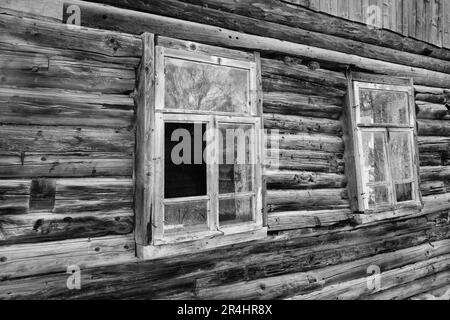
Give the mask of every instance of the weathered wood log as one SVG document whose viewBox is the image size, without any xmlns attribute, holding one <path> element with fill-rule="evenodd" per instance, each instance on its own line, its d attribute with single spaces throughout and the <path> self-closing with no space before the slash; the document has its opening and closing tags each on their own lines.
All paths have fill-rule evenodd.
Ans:
<svg viewBox="0 0 450 320">
<path fill-rule="evenodd" d="M 23 214 L 28 212 L 29 206 L 30 194 L 30 190 L 31 180 L 0 180 L 0 215 L 9 214 Z"/>
<path fill-rule="evenodd" d="M 323 97 L 338 98 L 343 98 L 346 92 L 335 87 L 329 87 L 302 80 L 295 79 L 282 76 L 274 75 L 270 76 L 265 76 L 262 78 L 263 90 L 265 92 L 280 92 L 287 92 L 300 94 L 307 95 L 314 95 Z"/>
<path fill-rule="evenodd" d="M 140 57 L 142 48 L 142 44 L 139 37 L 115 32 L 83 27 L 77 28 L 62 24 L 58 24 L 26 18 L 22 18 L 1 14 L 0 17 L 0 42 L 10 43 L 21 46 L 42 46 L 54 48 L 77 50 L 92 52 L 108 56 Z"/>
<path fill-rule="evenodd" d="M 82 212 L 89 212 L 102 213 L 106 212 L 132 210 L 133 202 L 133 181 L 129 179 L 95 178 L 87 179 L 58 179 L 56 182 L 55 203 L 53 212 L 59 214 Z"/>
<path fill-rule="evenodd" d="M 420 167 L 420 176 L 421 180 L 427 181 L 434 180 L 449 180 L 450 178 L 450 167 L 448 166 L 431 166 L 427 167 Z"/>
<path fill-rule="evenodd" d="M 309 117 L 305 117 L 293 115 L 271 114 L 263 114 L 264 122 L 264 127 L 268 129 L 278 129 L 283 132 L 298 133 L 296 132 L 319 133 L 323 133 L 335 135 L 340 136 L 342 135 L 342 122 L 335 120 Z"/>
<path fill-rule="evenodd" d="M 448 242 L 441 245 L 436 243 L 428 244 L 432 237 L 436 242 L 444 239 L 448 233 L 448 227 L 438 226 L 431 216 L 427 219 L 420 217 L 394 223 L 386 223 L 355 230 L 315 237 L 286 238 L 282 237 L 256 241 L 251 244 L 238 244 L 204 252 L 160 260 L 84 269 L 82 273 L 82 288 L 78 290 L 67 290 L 66 284 L 67 274 L 63 271 L 47 275 L 40 275 L 28 278 L 3 281 L 0 297 L 4 299 L 21 298 L 65 298 L 70 299 L 95 297 L 100 298 L 123 298 L 127 297 L 160 298 L 171 296 L 191 294 L 193 298 L 199 298 L 198 291 L 210 288 L 246 281 L 259 280 L 277 275 L 281 276 L 323 268 L 335 268 L 322 276 L 312 276 L 313 285 L 317 286 L 315 279 L 325 278 L 331 281 L 341 282 L 353 278 L 360 278 L 367 275 L 367 265 L 378 264 L 384 271 L 427 259 L 426 251 L 431 258 L 449 249 Z M 297 294 L 300 290 L 291 291 L 283 289 L 277 296 L 282 298 L 283 294 Z M 228 290 L 229 298 L 235 297 L 236 292 Z M 409 248 L 423 244 L 422 248 Z M 341 265 L 348 262 L 347 267 Z M 403 249 L 407 251 L 394 252 Z M 254 296 L 255 291 L 250 290 Z"/>
<path fill-rule="evenodd" d="M 301 190 L 268 190 L 266 196 L 266 200 L 269 212 L 273 212 L 297 210 L 320 210 L 348 208 L 349 207 L 349 203 L 346 189 L 340 188 L 336 188 L 334 189 L 323 189 Z"/>
<path fill-rule="evenodd" d="M 264 113 L 279 113 L 293 115 L 297 115 L 319 117 L 334 119 L 338 119 L 341 115 L 343 108 L 343 100 L 339 98 L 329 98 L 310 95 L 305 95 L 287 92 L 264 92 L 263 101 Z"/>
<path fill-rule="evenodd" d="M 420 166 L 436 166 L 447 165 L 448 157 L 445 152 L 429 152 L 425 153 L 421 153 L 419 154 Z"/>
<path fill-rule="evenodd" d="M 96 129 L 88 127 L 69 127 L 35 126 L 0 125 L 0 149 L 7 151 L 32 152 L 47 152 L 51 153 L 56 152 L 116 152 L 131 153 L 134 145 L 134 133 L 124 129 L 116 129 L 102 128 Z"/>
<path fill-rule="evenodd" d="M 424 120 L 420 119 L 417 121 L 418 125 L 418 134 L 422 136 L 446 136 L 444 137 L 450 136 L 450 121 L 448 120 Z"/>
<path fill-rule="evenodd" d="M 344 172 L 344 162 L 342 153 L 334 153 L 323 151 L 297 150 L 269 149 L 271 150 L 266 150 L 265 157 L 267 166 L 275 169 L 300 170 L 319 172 L 342 173 Z"/>
<path fill-rule="evenodd" d="M 132 99 L 125 96 L 112 95 L 108 96 L 71 91 L 60 91 L 52 93 L 50 90 L 34 89 L 20 89 L 0 88 L 0 111 L 2 115 L 0 122 L 4 123 L 33 125 L 73 125 L 103 127 L 131 127 L 134 114 Z M 115 98 L 117 100 L 114 105 Z"/>
<path fill-rule="evenodd" d="M 365 57 L 419 67 L 425 67 L 431 70 L 447 72 L 450 68 L 448 62 L 425 56 L 421 56 L 384 47 L 380 48 L 379 46 L 334 36 L 329 34 L 329 32 L 319 33 L 268 21 L 267 15 L 262 20 L 254 18 L 250 15 L 244 17 L 236 14 L 188 4 L 173 0 L 164 0 L 166 1 L 155 0 L 151 3 L 139 2 L 131 5 L 126 1 L 119 1 L 115 0 L 108 3 L 118 6 L 122 6 L 143 12 L 147 12 L 200 23 L 207 24 L 251 34 L 262 35 L 276 39 L 314 46 L 321 48 L 334 50 L 349 54 L 356 54 Z"/>
<path fill-rule="evenodd" d="M 42 54 L 21 52 L 14 51 L 0 50 L 0 70 L 48 70 L 49 66 L 49 61 L 48 57 Z"/>
<path fill-rule="evenodd" d="M 434 87 L 430 87 L 417 85 L 414 85 L 415 94 L 416 93 L 423 93 L 436 94 L 440 94 L 445 93 L 445 91 L 446 89 Z"/>
<path fill-rule="evenodd" d="M 321 69 L 311 70 L 306 66 L 299 63 L 294 59 L 290 57 L 284 57 L 284 61 L 272 59 L 261 59 L 262 76 L 269 77 L 275 75 L 316 83 L 324 86 L 337 87 L 342 88 L 345 90 L 347 86 L 347 81 L 344 73 L 326 70 L 327 69 Z"/>
<path fill-rule="evenodd" d="M 295 211 L 275 212 L 268 215 L 268 226 L 270 231 L 291 230 L 305 228 L 311 228 L 324 227 L 342 224 L 351 220 L 351 210 L 347 209 L 341 209 L 337 210 L 333 210 Z"/>
<path fill-rule="evenodd" d="M 450 138 L 448 137 L 431 136 L 421 137 L 419 135 L 418 140 L 419 153 L 426 152 L 442 152 L 449 153 L 450 151 Z"/>
<path fill-rule="evenodd" d="M 439 104 L 431 103 L 420 101 L 416 101 L 416 105 L 418 109 L 417 119 L 433 119 L 450 120 L 450 113 L 448 108 L 443 104 Z"/>
<path fill-rule="evenodd" d="M 39 177 L 95 177 L 102 176 L 131 177 L 133 169 L 133 160 L 131 154 L 119 153 L 41 153 L 0 152 L 0 178 Z"/>
<path fill-rule="evenodd" d="M 96 266 L 116 264 L 130 262 L 137 259 L 134 253 L 134 248 L 135 244 L 133 235 L 97 237 L 95 238 L 81 239 L 39 243 L 33 244 L 24 244 L 5 246 L 0 246 L 0 264 L 2 271 L 0 275 L 0 282 L 8 279 L 24 277 L 39 274 L 58 272 L 66 271 L 68 266 L 77 265 L 82 269 Z"/>
<path fill-rule="evenodd" d="M 75 1 L 83 12 L 85 26 L 96 28 L 110 29 L 135 34 L 146 32 L 214 45 L 268 52 L 276 52 L 299 57 L 307 57 L 318 60 L 328 61 L 344 65 L 353 65 L 361 69 L 381 74 L 387 74 L 395 76 L 404 76 L 413 77 L 415 84 L 445 88 L 450 86 L 450 75 L 417 67 L 410 67 L 397 64 L 335 51 L 305 45 L 276 39 L 242 33 L 226 29 L 222 27 L 217 27 L 140 12 L 124 10 L 117 8 L 78 1 Z"/>
<path fill-rule="evenodd" d="M 443 194 L 447 192 L 446 187 L 444 181 L 423 181 L 420 185 L 420 190 L 423 196 L 431 195 L 436 194 Z"/>
<path fill-rule="evenodd" d="M 279 170 L 275 171 L 271 170 L 267 170 L 265 174 L 267 186 L 268 189 L 294 189 L 317 188 L 344 188 L 346 185 L 346 179 L 345 175 L 332 173 L 297 171 L 291 171 Z"/>
<path fill-rule="evenodd" d="M 434 288 L 430 290 L 413 296 L 408 298 L 410 300 L 449 300 L 450 298 L 450 284 L 440 287 Z"/>
<path fill-rule="evenodd" d="M 98 237 L 110 235 L 123 235 L 133 232 L 133 211 L 128 211 L 104 214 L 100 214 L 91 212 L 83 213 L 77 213 L 70 215 L 56 215 L 52 213 L 41 213 L 21 215 L 0 215 L 0 245 L 9 245 L 25 243 L 31 243 L 91 237 Z"/>
<path fill-rule="evenodd" d="M 378 297 L 392 288 L 402 284 L 409 283 L 417 279 L 438 273 L 446 270 L 450 259 L 450 253 L 446 255 L 435 257 L 425 261 L 422 261 L 399 268 L 383 272 L 379 276 L 383 279 L 380 283 L 380 287 L 376 288 L 376 293 L 372 298 Z M 373 293 L 367 284 L 368 282 L 367 276 L 362 278 L 330 286 L 309 294 L 297 295 L 292 299 L 307 300 L 320 300 L 327 299 L 348 300 L 369 298 Z"/>
<path fill-rule="evenodd" d="M 421 101 L 438 104 L 445 104 L 449 102 L 450 102 L 450 94 L 448 90 L 444 90 L 444 92 L 439 94 L 427 93 L 420 93 L 415 96 L 416 101 Z"/>
<path fill-rule="evenodd" d="M 402 285 L 396 287 L 390 290 L 385 290 L 373 295 L 366 298 L 366 299 L 377 300 L 391 300 L 395 299 L 399 300 L 403 300 L 415 295 L 422 293 L 426 291 L 435 289 L 450 281 L 450 271 L 445 271 L 430 275 L 426 277 L 420 278 Z"/>
<path fill-rule="evenodd" d="M 323 151 L 335 153 L 342 153 L 344 150 L 344 146 L 343 139 L 340 137 L 324 134 L 319 134 L 300 133 L 296 134 L 279 134 L 279 136 L 273 135 L 269 135 L 267 139 L 271 146 L 276 145 L 277 141 L 280 149 L 296 150 L 300 150 Z"/>
</svg>

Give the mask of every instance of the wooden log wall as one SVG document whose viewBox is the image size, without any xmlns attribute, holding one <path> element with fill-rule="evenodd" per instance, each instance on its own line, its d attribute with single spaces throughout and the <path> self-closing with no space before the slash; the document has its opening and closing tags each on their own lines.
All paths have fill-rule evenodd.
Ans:
<svg viewBox="0 0 450 320">
<path fill-rule="evenodd" d="M 140 61 L 142 47 L 139 37 L 108 31 L 79 28 L 1 14 L 0 22 L 0 246 L 72 239 L 111 236 L 115 235 L 124 241 L 133 231 L 133 191 L 134 113 L 135 70 Z"/>
<path fill-rule="evenodd" d="M 82 10 L 90 18 L 104 14 L 104 19 L 84 20 L 94 29 L 80 28 L 81 35 L 61 25 L 0 14 L 0 50 L 23 61 L 7 65 L 22 66 L 27 57 L 34 56 L 35 63 L 48 68 L 37 72 L 45 73 L 53 67 L 52 58 L 72 59 L 70 63 L 58 64 L 61 71 L 80 66 L 98 66 L 102 75 L 80 84 L 80 77 L 89 78 L 89 67 L 75 77 L 77 91 L 70 88 L 69 76 L 63 81 L 55 81 L 59 73 L 44 78 L 45 88 L 38 87 L 34 81 L 18 82 L 20 71 L 10 80 L 0 87 L 1 130 L 0 195 L 4 200 L 0 206 L 0 299 L 112 298 L 117 299 L 267 299 L 272 298 L 309 299 L 421 299 L 431 295 L 441 295 L 449 285 L 450 225 L 449 168 L 450 138 L 448 128 L 449 87 L 436 85 L 446 82 L 445 73 L 424 75 L 416 90 L 421 170 L 421 188 L 425 205 L 421 213 L 408 212 L 395 216 L 366 216 L 353 214 L 349 207 L 344 158 L 343 117 L 347 63 L 336 63 L 332 55 L 317 62 L 313 55 L 304 59 L 280 46 L 276 52 L 272 39 L 238 36 L 244 39 L 230 39 L 227 31 L 166 20 L 162 17 L 87 4 Z M 267 186 L 266 206 L 268 211 L 269 235 L 266 239 L 152 261 L 137 261 L 134 255 L 132 191 L 134 137 L 133 84 L 124 81 L 138 65 L 141 52 L 139 37 L 100 29 L 117 29 L 131 33 L 160 31 L 162 35 L 171 36 L 252 50 L 261 45 L 265 128 L 280 130 L 278 141 L 268 135 L 268 143 L 278 142 L 279 167 L 267 166 L 264 173 Z M 77 263 L 81 268 L 81 290 L 68 290 L 66 267 Z M 381 269 L 381 287 L 372 292 L 367 286 L 368 268 L 373 264 Z M 8 26 L 17 25 L 28 32 L 14 34 Z M 58 30 L 47 37 L 39 36 L 38 30 Z M 95 84 L 108 76 L 115 85 Z M 60 32 L 74 41 L 57 41 Z M 82 39 L 95 39 L 95 45 L 80 43 Z M 23 109 L 33 113 L 34 117 L 24 117 Z M 387 67 L 377 72 L 391 74 Z M 46 111 L 52 121 L 41 113 Z M 273 14 L 269 19 L 280 19 Z M 88 87 L 94 82 L 95 90 Z"/>
<path fill-rule="evenodd" d="M 387 29 L 406 36 L 412 37 L 442 47 L 450 48 L 450 0 L 283 0 L 284 2 L 296 5 L 300 5 L 316 11 L 322 12 L 345 19 L 362 23 L 373 23 L 380 28 Z M 369 6 L 376 6 L 379 10 L 379 18 L 374 16 L 375 11 Z"/>
</svg>

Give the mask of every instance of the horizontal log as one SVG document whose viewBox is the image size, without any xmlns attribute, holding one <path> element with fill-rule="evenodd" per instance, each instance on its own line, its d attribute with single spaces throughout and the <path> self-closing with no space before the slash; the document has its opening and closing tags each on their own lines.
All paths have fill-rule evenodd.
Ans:
<svg viewBox="0 0 450 320">
<path fill-rule="evenodd" d="M 82 212 L 91 212 L 100 213 L 125 210 L 132 210 L 133 202 L 133 181 L 129 179 L 95 178 L 90 178 L 86 179 L 60 179 L 56 180 L 55 204 L 52 212 L 60 214 Z"/>
<path fill-rule="evenodd" d="M 427 181 L 434 180 L 449 180 L 450 178 L 450 166 L 430 166 L 428 167 L 420 167 L 420 176 L 421 180 Z"/>
<path fill-rule="evenodd" d="M 444 181 L 423 181 L 420 185 L 420 190 L 423 196 L 426 196 L 436 194 L 445 194 L 446 192 L 450 192 L 450 190 L 446 190 L 446 186 Z"/>
<path fill-rule="evenodd" d="M 416 105 L 418 109 L 417 118 L 420 119 L 433 119 L 450 120 L 450 115 L 449 108 L 446 107 L 446 105 L 426 102 L 420 101 L 416 101 Z"/>
<path fill-rule="evenodd" d="M 311 275 L 312 287 L 316 289 L 318 284 L 315 279 L 330 279 L 328 284 L 367 276 L 367 265 L 378 264 L 384 271 L 449 252 L 448 240 L 440 245 L 437 241 L 445 240 L 447 227 L 438 226 L 430 215 L 428 218 L 418 217 L 394 223 L 384 223 L 377 225 L 314 237 L 299 237 L 295 238 L 275 237 L 232 246 L 232 251 L 229 246 L 203 252 L 154 261 L 134 262 L 110 266 L 82 269 L 82 288 L 78 290 L 67 290 L 66 284 L 67 274 L 63 271 L 51 274 L 3 281 L 0 297 L 4 299 L 24 298 L 35 299 L 63 298 L 67 299 L 94 298 L 163 298 L 189 295 L 193 298 L 206 298 L 206 294 L 199 296 L 199 291 L 231 284 L 244 280 L 261 282 L 266 278 L 285 275 L 287 282 L 292 283 L 295 273 L 306 272 Z M 284 287 L 277 293 L 276 298 L 299 293 L 305 289 Z M 227 299 L 236 298 L 236 294 L 245 291 L 225 290 Z M 325 268 L 326 272 L 322 275 L 308 272 Z M 262 291 L 248 290 L 253 297 Z M 275 284 L 283 283 L 276 278 Z"/>
<path fill-rule="evenodd" d="M 441 287 L 442 285 L 450 282 L 450 271 L 445 271 L 437 273 L 428 276 L 420 278 L 402 285 L 396 287 L 390 290 L 382 291 L 367 298 L 369 299 L 374 300 L 403 300 L 415 295 L 422 293 L 425 291 L 430 290 Z"/>
<path fill-rule="evenodd" d="M 343 109 L 343 100 L 340 98 L 330 98 L 308 95 L 286 92 L 264 92 L 263 97 L 263 103 L 264 113 L 279 113 L 293 115 L 320 117 L 333 119 L 337 119 L 341 116 Z"/>
<path fill-rule="evenodd" d="M 274 23 L 270 21 L 270 16 L 280 15 L 281 11 L 274 14 L 265 15 L 260 19 L 255 19 L 252 15 L 242 16 L 226 10 L 215 10 L 205 5 L 205 7 L 187 4 L 179 1 L 171 0 L 155 0 L 150 3 L 141 2 L 131 5 L 126 1 L 114 1 L 105 2 L 117 6 L 121 6 L 143 12 L 147 12 L 195 22 L 203 24 L 207 24 L 251 34 L 262 35 L 271 38 L 314 46 L 321 48 L 334 50 L 348 54 L 357 54 L 364 57 L 382 60 L 407 65 L 411 65 L 417 67 L 425 67 L 431 70 L 439 71 L 444 70 L 446 73 L 450 68 L 448 62 L 422 55 L 418 55 L 393 49 L 356 41 L 347 38 L 337 37 L 328 33 L 330 32 L 321 33 L 296 27 L 288 26 L 284 24 Z M 248 7 L 252 7 L 252 5 L 247 3 Z M 288 7 L 283 10 L 291 10 Z M 322 23 L 320 20 L 315 23 Z"/>
<path fill-rule="evenodd" d="M 446 155 L 446 153 L 444 152 L 429 152 L 425 153 L 421 153 L 419 154 L 420 166 L 433 166 L 448 165 L 447 163 L 450 159 L 450 155 Z"/>
<path fill-rule="evenodd" d="M 376 290 L 375 296 L 379 296 L 383 292 L 389 291 L 389 289 L 405 283 L 409 283 L 420 278 L 436 274 L 445 270 L 450 260 L 450 254 L 440 256 L 424 261 L 422 261 L 399 268 L 383 272 L 379 274 L 381 281 L 379 286 Z M 303 295 L 297 295 L 292 299 L 305 300 L 325 300 L 329 299 L 344 300 L 365 299 L 363 298 L 372 296 L 373 292 L 368 285 L 368 281 L 367 276 L 362 278 L 326 287 L 318 291 Z"/>
<path fill-rule="evenodd" d="M 335 153 L 323 151 L 297 150 L 269 149 L 271 150 L 266 150 L 265 157 L 266 165 L 270 168 L 276 169 L 297 170 L 303 170 L 317 172 L 344 173 L 344 161 L 342 153 Z"/>
<path fill-rule="evenodd" d="M 140 57 L 142 48 L 142 44 L 139 37 L 112 31 L 108 31 L 89 28 L 85 26 L 76 28 L 63 24 L 52 23 L 33 19 L 16 17 L 4 14 L 0 14 L 0 42 L 4 42 L 26 47 L 30 45 L 74 50 L 92 52 L 108 56 Z"/>
<path fill-rule="evenodd" d="M 450 151 L 450 137 L 430 136 L 423 137 L 419 136 L 418 139 L 418 143 L 419 153 L 426 152 L 442 152 L 449 153 Z"/>
<path fill-rule="evenodd" d="M 21 215 L 4 215 L 0 216 L 0 245 L 8 245 L 49 241 L 54 241 L 81 238 L 128 234 L 133 232 L 133 211 L 128 211 L 105 214 L 95 214 L 91 212 L 85 213 L 78 213 L 71 215 L 58 215 L 51 213 L 40 213 Z"/>
<path fill-rule="evenodd" d="M 3 70 L 47 70 L 49 67 L 49 61 L 48 57 L 42 54 L 34 53 L 18 52 L 12 51 L 0 50 L 0 69 Z"/>
<path fill-rule="evenodd" d="M 267 170 L 265 173 L 267 188 L 270 189 L 294 189 L 317 188 L 344 188 L 346 185 L 346 179 L 345 175 L 333 173 L 315 172 L 300 171 L 272 170 Z"/>
<path fill-rule="evenodd" d="M 338 225 L 346 222 L 348 223 L 351 219 L 351 210 L 347 209 L 339 209 L 337 210 L 324 210 L 302 211 L 296 211 L 274 212 L 268 215 L 268 226 L 270 231 L 290 230 L 306 228 L 314 228 Z"/>
<path fill-rule="evenodd" d="M 419 93 L 438 94 L 442 94 L 446 92 L 446 89 L 434 87 L 430 87 L 417 85 L 414 85 L 414 86 L 415 93 Z"/>
<path fill-rule="evenodd" d="M 448 120 L 424 120 L 420 119 L 417 121 L 418 125 L 418 134 L 422 136 L 446 136 L 444 137 L 450 136 L 450 121 Z"/>
<path fill-rule="evenodd" d="M 272 134 L 268 136 L 268 143 L 270 143 L 270 146 L 274 146 L 278 143 L 280 149 L 296 150 L 300 150 L 323 151 L 335 153 L 342 153 L 344 150 L 344 146 L 343 139 L 340 137 L 324 134 L 319 134 L 299 133 L 297 134 L 281 134 L 280 133 L 278 137 Z"/>
<path fill-rule="evenodd" d="M 264 92 L 280 92 L 287 92 L 300 94 L 307 95 L 312 95 L 324 97 L 337 98 L 343 98 L 345 95 L 345 91 L 335 87 L 331 87 L 325 86 L 302 80 L 295 79 L 287 77 L 275 75 L 270 75 L 262 78 L 262 84 Z"/>
<path fill-rule="evenodd" d="M 0 111 L 2 115 L 0 122 L 6 124 L 41 125 L 73 125 L 103 127 L 131 127 L 134 115 L 134 111 L 127 106 L 119 106 L 102 104 L 98 101 L 93 100 L 89 103 L 76 102 L 64 101 L 48 101 L 52 98 L 13 96 L 8 97 L 2 96 L 0 88 Z M 39 89 L 30 89 L 33 90 L 41 90 Z"/>
<path fill-rule="evenodd" d="M 342 123 L 336 120 L 319 118 L 307 117 L 292 115 L 273 114 L 263 114 L 264 122 L 264 127 L 268 129 L 279 129 L 280 131 L 287 132 L 295 133 L 299 132 L 316 133 L 323 133 L 341 136 L 342 134 Z"/>
<path fill-rule="evenodd" d="M 297 210 L 319 210 L 349 208 L 349 202 L 346 189 L 340 188 L 336 188 L 334 189 L 324 189 L 302 190 L 268 190 L 266 194 L 266 201 L 269 212 L 273 212 Z"/>
<path fill-rule="evenodd" d="M 431 93 L 422 93 L 416 94 L 415 99 L 416 101 L 420 101 L 438 104 L 445 104 L 449 102 L 450 102 L 450 93 L 448 90 L 444 90 L 444 93 L 435 94 Z"/>
<path fill-rule="evenodd" d="M 22 214 L 27 213 L 29 208 L 30 192 L 31 181 L 27 180 L 0 180 L 0 215 L 9 214 Z"/>
<path fill-rule="evenodd" d="M 104 6 L 80 1 L 75 1 L 83 12 L 85 26 L 103 29 L 111 29 L 134 34 L 141 34 L 143 31 L 181 39 L 228 47 L 269 52 L 277 52 L 298 57 L 307 57 L 317 60 L 322 60 L 343 65 L 353 65 L 361 69 L 381 74 L 388 74 L 394 76 L 414 77 L 415 84 L 445 88 L 450 86 L 450 75 L 435 71 L 431 71 L 418 67 L 411 67 L 364 57 L 358 55 L 334 51 L 276 39 L 233 31 L 222 27 L 218 27 L 141 12 L 124 10 L 108 6 Z M 182 16 L 187 17 L 184 11 Z"/>
<path fill-rule="evenodd" d="M 439 284 L 437 288 L 433 288 L 430 290 L 413 296 L 408 298 L 408 299 L 413 300 L 449 300 L 450 298 L 450 284 L 448 284 L 441 287 L 440 288 Z"/>
<path fill-rule="evenodd" d="M 67 270 L 68 266 L 77 265 L 83 270 L 90 267 L 123 263 L 136 260 L 134 249 L 135 246 L 134 237 L 129 235 L 122 236 L 111 236 L 103 237 L 30 244 L 24 244 L 5 246 L 0 246 L 0 265 L 2 269 L 0 276 L 0 282 L 8 279 L 24 277 L 39 274 L 59 272 L 63 272 Z"/>
<path fill-rule="evenodd" d="M 324 86 L 337 87 L 341 88 L 345 90 L 347 86 L 347 80 L 344 73 L 322 69 L 311 70 L 308 66 L 303 65 L 291 57 L 284 57 L 283 61 L 272 59 L 261 59 L 261 64 L 262 76 L 269 77 L 275 75 L 296 79 L 309 82 L 317 83 Z"/>
<path fill-rule="evenodd" d="M 0 149 L 7 151 L 32 152 L 114 152 L 132 153 L 134 144 L 134 133 L 124 129 L 94 128 L 86 127 L 67 127 L 35 126 L 0 125 Z"/>
<path fill-rule="evenodd" d="M 133 169 L 133 159 L 131 154 L 119 153 L 56 153 L 52 154 L 46 153 L 36 153 L 0 152 L 0 178 L 37 177 L 98 177 L 102 176 L 131 177 Z"/>
</svg>

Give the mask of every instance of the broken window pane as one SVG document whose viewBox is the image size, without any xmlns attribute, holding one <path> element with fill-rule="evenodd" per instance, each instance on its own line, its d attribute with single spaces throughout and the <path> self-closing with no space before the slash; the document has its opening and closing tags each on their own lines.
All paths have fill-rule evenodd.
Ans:
<svg viewBox="0 0 450 320">
<path fill-rule="evenodd" d="M 199 231 L 208 230 L 207 222 L 208 200 L 202 200 L 198 201 L 193 201 L 178 203 L 166 204 L 164 210 L 164 233 L 173 233 L 181 231 L 185 232 L 188 231 Z"/>
<path fill-rule="evenodd" d="M 253 190 L 253 176 L 254 164 L 252 160 L 252 153 L 254 130 L 253 125 L 241 124 L 219 124 L 220 139 L 219 158 L 219 194 L 229 193 L 248 192 Z"/>
<path fill-rule="evenodd" d="M 251 196 L 249 197 L 235 198 L 219 200 L 219 221 L 220 225 L 226 225 L 251 221 L 253 220 L 253 197 Z"/>
<path fill-rule="evenodd" d="M 385 132 L 370 132 L 364 131 L 361 132 L 362 140 L 362 147 L 363 165 L 362 169 L 363 173 L 363 177 L 365 177 L 365 183 L 370 182 L 382 182 L 387 180 L 387 176 L 386 163 L 387 165 L 385 150 Z"/>
<path fill-rule="evenodd" d="M 202 139 L 206 129 L 206 124 L 196 123 L 165 123 L 164 180 L 164 198 L 173 198 L 207 195 L 207 173 L 206 164 L 203 156 L 203 152 L 206 146 L 206 142 Z"/>
<path fill-rule="evenodd" d="M 408 180 L 412 179 L 412 167 L 413 165 L 412 160 L 410 138 L 411 135 L 410 132 L 390 132 L 390 153 L 391 167 L 392 177 L 394 181 L 401 181 Z"/>
<path fill-rule="evenodd" d="M 389 198 L 389 191 L 387 186 L 369 186 L 367 187 L 368 193 L 368 200 L 369 208 L 372 208 L 377 206 L 389 204 L 390 203 Z"/>
<path fill-rule="evenodd" d="M 360 109 L 360 116 L 359 123 L 364 124 L 382 124 L 405 125 L 409 125 L 408 100 L 408 94 L 405 92 L 381 90 L 361 88 L 360 91 L 360 99 L 359 103 Z"/>
<path fill-rule="evenodd" d="M 396 194 L 396 198 L 397 202 L 402 202 L 414 200 L 412 198 L 412 183 L 404 183 L 402 184 L 395 184 Z"/>
<path fill-rule="evenodd" d="M 180 109 L 206 111 L 249 113 L 249 70 L 232 67 L 217 65 L 167 57 L 165 60 L 165 108 L 172 109 Z"/>
</svg>

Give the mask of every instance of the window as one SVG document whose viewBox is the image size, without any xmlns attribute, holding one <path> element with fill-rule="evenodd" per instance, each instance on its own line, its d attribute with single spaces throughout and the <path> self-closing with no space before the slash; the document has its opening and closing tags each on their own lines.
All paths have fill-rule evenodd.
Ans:
<svg viewBox="0 0 450 320">
<path fill-rule="evenodd" d="M 144 215 L 151 211 L 151 240 L 147 238 L 148 242 L 139 239 L 142 245 L 147 247 L 145 257 L 156 257 L 163 254 L 165 245 L 169 245 L 178 253 L 189 247 L 191 251 L 206 244 L 214 246 L 246 240 L 250 237 L 265 235 L 266 231 L 262 224 L 262 177 L 261 168 L 262 146 L 260 75 L 258 55 L 172 39 L 157 37 L 154 50 L 154 74 L 154 106 L 149 117 L 153 120 L 150 124 L 151 139 L 148 144 L 152 169 L 149 173 L 150 210 L 144 207 Z M 186 245 L 186 242 L 199 241 L 198 245 Z M 148 226 L 139 232 L 149 232 Z M 206 242 L 201 239 L 217 239 Z M 224 239 L 228 236 L 232 236 L 229 241 Z"/>
<path fill-rule="evenodd" d="M 375 212 L 401 208 L 407 206 L 420 206 L 421 201 L 419 192 L 417 150 L 413 88 L 410 82 L 403 79 L 393 80 L 394 84 L 386 84 L 387 79 L 383 79 L 383 83 L 377 83 L 378 78 L 371 81 L 364 77 L 352 82 L 351 117 L 356 176 L 357 210 L 363 212 Z"/>
</svg>

